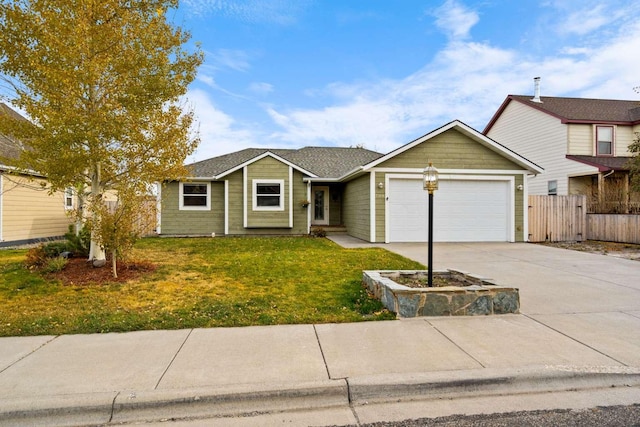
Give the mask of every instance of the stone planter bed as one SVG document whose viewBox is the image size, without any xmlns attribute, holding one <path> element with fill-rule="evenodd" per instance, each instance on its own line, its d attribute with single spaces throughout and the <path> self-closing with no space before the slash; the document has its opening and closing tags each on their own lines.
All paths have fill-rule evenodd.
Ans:
<svg viewBox="0 0 640 427">
<path fill-rule="evenodd" d="M 385 307 L 403 318 L 422 316 L 455 316 L 518 313 L 520 305 L 519 298 L 519 292 L 517 288 L 501 286 L 494 283 L 489 280 L 467 273 L 453 270 L 433 271 L 434 287 L 426 287 L 427 271 L 387 270 L 381 271 L 363 271 L 363 281 L 376 298 L 380 299 Z"/>
</svg>

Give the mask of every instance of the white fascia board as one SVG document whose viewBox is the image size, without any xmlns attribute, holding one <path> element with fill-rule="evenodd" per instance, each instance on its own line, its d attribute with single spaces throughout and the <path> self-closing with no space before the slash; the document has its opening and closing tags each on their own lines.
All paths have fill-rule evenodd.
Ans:
<svg viewBox="0 0 640 427">
<path fill-rule="evenodd" d="M 238 170 L 242 169 L 251 164 L 268 156 L 273 158 L 299 171 L 304 174 L 308 175 L 312 177 L 316 177 L 318 176 L 312 173 L 269 151 L 266 152 L 251 159 L 243 163 L 220 174 L 214 177 L 216 179 L 220 179 Z"/>
<path fill-rule="evenodd" d="M 242 196 L 243 204 L 243 227 L 246 228 L 248 227 L 248 221 L 247 202 L 248 194 L 247 196 L 248 186 L 247 170 L 246 166 L 244 167 L 243 168 L 243 198 Z"/>
<path fill-rule="evenodd" d="M 229 235 L 229 182 L 228 180 L 224 180 L 224 231 L 225 235 Z"/>
<path fill-rule="evenodd" d="M 515 170 L 485 169 L 442 169 L 438 168 L 438 173 L 453 174 L 462 175 L 466 174 L 471 175 L 485 174 L 500 175 L 526 175 L 530 174 L 529 171 L 521 169 Z M 384 173 L 408 173 L 415 174 L 417 173 L 422 174 L 424 170 L 420 168 L 374 168 L 370 170 L 372 171 Z"/>
<path fill-rule="evenodd" d="M 289 192 L 288 199 L 289 197 L 289 227 L 293 229 L 293 173 L 293 167 L 289 165 L 289 180 L 288 184 Z"/>
<path fill-rule="evenodd" d="M 320 183 L 335 182 L 341 182 L 341 178 L 331 178 L 311 177 L 303 177 L 303 182 L 310 183 L 316 182 Z"/>
<path fill-rule="evenodd" d="M 534 163 L 487 137 L 478 131 L 458 120 L 455 120 L 427 134 L 422 136 L 378 159 L 368 164 L 363 166 L 363 170 L 368 170 L 432 138 L 454 128 L 479 143 L 500 154 L 534 174 L 542 173 L 544 169 Z"/>
<path fill-rule="evenodd" d="M 370 214 L 370 242 L 375 244 L 376 240 L 376 187 L 375 172 L 370 172 L 370 208 L 369 206 Z"/>
<path fill-rule="evenodd" d="M 346 173 L 337 180 L 342 181 L 343 181 L 349 178 L 354 178 L 359 175 L 364 171 L 365 167 L 366 166 L 359 166 L 351 171 Z"/>
<path fill-rule="evenodd" d="M 40 178 L 45 178 L 47 177 L 43 174 L 30 169 L 20 169 L 15 167 L 2 164 L 0 164 L 0 170 L 4 170 L 10 173 L 15 173 L 25 175 L 29 175 Z"/>
<path fill-rule="evenodd" d="M 307 207 L 307 234 L 310 234 L 311 230 L 311 208 Z M 311 183 L 307 181 L 307 195 L 306 200 L 309 201 L 311 200 Z"/>
</svg>

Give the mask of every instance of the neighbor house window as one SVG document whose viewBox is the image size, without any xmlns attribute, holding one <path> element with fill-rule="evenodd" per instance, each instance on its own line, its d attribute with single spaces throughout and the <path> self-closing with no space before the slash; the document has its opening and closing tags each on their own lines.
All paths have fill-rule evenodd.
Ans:
<svg viewBox="0 0 640 427">
<path fill-rule="evenodd" d="M 66 188 L 64 194 L 64 203 L 65 209 L 70 210 L 74 208 L 73 200 L 74 198 L 74 192 L 73 188 Z"/>
<path fill-rule="evenodd" d="M 180 183 L 180 192 L 179 196 L 180 200 L 180 210 L 210 210 L 210 183 L 206 183 Z"/>
<path fill-rule="evenodd" d="M 284 180 L 253 180 L 253 210 L 284 210 Z"/>
<path fill-rule="evenodd" d="M 613 155 L 614 128 L 611 126 L 596 126 L 596 150 L 597 155 Z"/>
<path fill-rule="evenodd" d="M 557 195 L 557 181 L 555 180 L 551 180 L 553 181 L 548 181 L 548 195 Z"/>
</svg>

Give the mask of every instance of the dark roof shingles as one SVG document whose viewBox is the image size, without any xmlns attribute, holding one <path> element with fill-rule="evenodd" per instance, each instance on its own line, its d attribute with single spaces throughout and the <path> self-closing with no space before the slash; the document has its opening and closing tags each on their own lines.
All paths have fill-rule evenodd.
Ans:
<svg viewBox="0 0 640 427">
<path fill-rule="evenodd" d="M 598 123 L 605 122 L 629 122 L 629 124 L 640 120 L 640 101 L 579 98 L 553 97 L 541 97 L 541 103 L 533 102 L 531 96 L 519 95 L 509 95 L 510 98 L 516 100 L 534 108 L 544 111 L 568 121 L 581 121 Z"/>
<path fill-rule="evenodd" d="M 602 172 L 612 170 L 625 171 L 629 171 L 629 165 L 630 157 L 600 157 L 581 155 L 566 155 L 567 159 L 576 161 L 596 167 Z"/>
<path fill-rule="evenodd" d="M 306 147 L 299 149 L 264 149 L 250 148 L 201 161 L 188 165 L 194 177 L 212 177 L 217 176 L 265 153 L 269 152 L 319 177 L 326 178 L 338 178 L 357 168 L 381 157 L 383 154 L 361 148 L 323 147 Z"/>
</svg>

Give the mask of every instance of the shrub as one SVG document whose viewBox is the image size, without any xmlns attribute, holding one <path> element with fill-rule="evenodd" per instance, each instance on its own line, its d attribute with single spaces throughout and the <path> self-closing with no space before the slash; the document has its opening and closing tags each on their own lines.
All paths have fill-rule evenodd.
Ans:
<svg viewBox="0 0 640 427">
<path fill-rule="evenodd" d="M 61 241 L 57 242 L 53 242 L 45 244 L 42 248 L 47 258 L 55 258 L 60 256 L 64 252 L 70 251 L 69 243 L 65 241 Z"/>
<path fill-rule="evenodd" d="M 29 269 L 37 269 L 43 267 L 47 262 L 49 258 L 46 253 L 43 245 L 42 245 L 29 249 L 26 255 L 25 262 L 25 266 Z"/>
<path fill-rule="evenodd" d="M 78 234 L 76 234 L 74 225 L 69 225 L 69 230 L 64 236 L 67 241 L 67 250 L 68 250 L 78 256 L 88 256 L 89 252 L 91 237 L 91 233 L 89 227 L 83 226 L 80 230 Z"/>
<path fill-rule="evenodd" d="M 41 270 L 45 273 L 52 273 L 62 271 L 66 266 L 68 262 L 67 258 L 59 257 L 54 258 L 49 258 L 44 265 Z"/>
<path fill-rule="evenodd" d="M 325 229 L 321 227 L 317 227 L 317 228 L 312 229 L 310 234 L 311 234 L 312 237 L 317 237 L 321 238 L 326 237 L 327 234 Z"/>
</svg>

